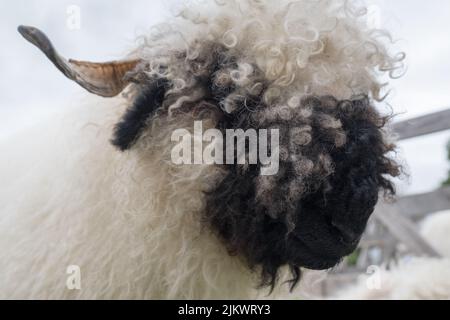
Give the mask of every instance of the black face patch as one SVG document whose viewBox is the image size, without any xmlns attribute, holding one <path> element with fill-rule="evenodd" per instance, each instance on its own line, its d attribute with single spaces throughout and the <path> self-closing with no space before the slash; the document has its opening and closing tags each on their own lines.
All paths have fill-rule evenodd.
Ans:
<svg viewBox="0 0 450 320">
<path fill-rule="evenodd" d="M 146 123 L 149 118 L 162 104 L 167 90 L 169 86 L 169 82 L 164 79 L 159 79 L 140 86 L 140 91 L 132 106 L 127 111 L 121 121 L 121 122 L 116 125 L 111 143 L 122 151 L 130 149 L 137 140 L 145 127 Z"/>
<path fill-rule="evenodd" d="M 224 242 L 231 254 L 245 257 L 252 269 L 261 270 L 262 285 L 276 286 L 279 268 L 289 266 L 293 275 L 292 286 L 297 284 L 301 276 L 300 268 L 320 270 L 331 268 L 355 250 L 378 200 L 379 191 L 394 193 L 393 185 L 384 175 L 397 176 L 399 168 L 386 155 L 394 146 L 385 144 L 381 130 L 386 120 L 380 116 L 370 104 L 367 98 L 350 101 L 338 101 L 330 97 L 317 98 L 313 97 L 303 100 L 303 106 L 312 106 L 312 114 L 307 120 L 293 118 L 288 121 L 276 120 L 258 127 L 246 111 L 237 112 L 233 119 L 224 120 L 220 126 L 224 128 L 279 128 L 281 135 L 286 138 L 293 127 L 302 125 L 311 127 L 311 142 L 301 148 L 300 154 L 307 159 L 311 159 L 315 166 L 308 175 L 298 175 L 297 161 L 281 161 L 279 175 L 269 178 L 274 187 L 261 197 L 260 166 L 254 165 L 245 170 L 237 165 L 227 165 L 228 173 L 224 180 L 211 192 L 207 193 L 205 220 Z M 330 123 L 325 122 L 333 118 L 342 124 L 340 129 L 345 133 L 346 139 L 337 144 L 340 134 Z M 327 162 L 333 164 L 329 174 L 324 173 L 331 168 L 322 168 L 323 154 L 328 156 Z M 299 190 L 299 197 L 293 194 L 293 190 Z"/>
</svg>

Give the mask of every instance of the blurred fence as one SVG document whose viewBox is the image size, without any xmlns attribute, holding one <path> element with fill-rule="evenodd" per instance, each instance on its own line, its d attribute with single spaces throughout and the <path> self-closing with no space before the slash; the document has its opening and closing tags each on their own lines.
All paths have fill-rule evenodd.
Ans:
<svg viewBox="0 0 450 320">
<path fill-rule="evenodd" d="M 395 260 L 407 255 L 436 257 L 440 255 L 419 235 L 417 223 L 428 215 L 436 212 L 450 209 L 450 186 L 429 193 L 403 197 L 392 203 L 380 202 L 368 224 L 367 229 L 362 239 L 358 250 L 351 258 L 347 258 L 340 266 L 333 270 L 322 284 L 321 295 L 326 296 L 340 289 L 356 280 L 359 275 L 366 273 L 370 265 L 378 265 Z M 392 129 L 398 136 L 399 140 L 410 139 L 450 129 L 450 109 L 444 111 L 431 114 L 394 124 Z"/>
</svg>

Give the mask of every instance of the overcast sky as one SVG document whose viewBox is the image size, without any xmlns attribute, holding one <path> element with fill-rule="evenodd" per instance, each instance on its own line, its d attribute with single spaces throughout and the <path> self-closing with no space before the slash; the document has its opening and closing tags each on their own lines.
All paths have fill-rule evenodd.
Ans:
<svg viewBox="0 0 450 320">
<path fill-rule="evenodd" d="M 141 0 L 121 1 L 117 0 L 16 0 L 12 1 L 0 1 L 0 38 L 3 48 L 0 53 L 0 137 L 7 135 L 39 119 L 40 115 L 61 107 L 70 100 L 84 95 L 82 89 L 67 80 L 43 58 L 42 54 L 25 42 L 15 30 L 19 24 L 34 25 L 46 31 L 62 53 L 73 58 L 97 61 L 103 61 L 122 57 L 134 43 L 135 36 L 142 33 L 154 24 L 170 16 L 170 6 L 179 1 Z M 397 45 L 408 54 L 407 63 L 409 72 L 401 79 L 393 82 L 394 91 L 388 100 L 401 120 L 450 107 L 450 0 L 431 0 L 426 3 L 422 0 L 367 0 L 375 6 L 373 12 L 379 11 L 381 25 L 390 30 L 399 41 Z M 411 172 L 410 184 L 401 184 L 402 193 L 414 193 L 430 191 L 437 187 L 446 176 L 449 166 L 446 160 L 445 146 L 450 137 L 449 131 L 401 143 L 402 156 L 408 164 Z M 81 8 L 81 29 L 71 30 L 68 26 L 69 10 L 73 4 Z"/>
</svg>

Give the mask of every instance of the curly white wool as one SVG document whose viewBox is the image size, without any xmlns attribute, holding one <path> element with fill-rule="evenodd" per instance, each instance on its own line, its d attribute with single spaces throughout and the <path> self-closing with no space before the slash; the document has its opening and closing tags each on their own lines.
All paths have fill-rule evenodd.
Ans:
<svg viewBox="0 0 450 320">
<path fill-rule="evenodd" d="M 217 1 L 211 3 L 203 2 L 199 5 L 187 5 L 178 10 L 178 19 L 153 28 L 150 36 L 141 37 L 141 46 L 137 52 L 143 59 L 151 62 L 152 74 L 161 74 L 161 66 L 169 65 L 164 75 L 180 84 L 179 89 L 188 88 L 193 85 L 191 77 L 186 75 L 185 65 L 173 61 L 176 53 L 187 51 L 186 60 L 194 60 L 211 52 L 205 52 L 205 43 L 220 43 L 239 57 L 238 68 L 228 70 L 230 79 L 239 87 L 249 91 L 260 84 L 261 78 L 253 72 L 252 64 L 264 73 L 264 79 L 270 82 L 265 95 L 266 102 L 282 97 L 282 103 L 297 101 L 305 95 L 331 95 L 339 99 L 347 99 L 356 95 L 369 95 L 379 101 L 385 97 L 381 90 L 388 84 L 379 79 L 395 78 L 404 72 L 403 61 L 406 56 L 402 52 L 394 54 L 388 51 L 386 44 L 392 44 L 392 39 L 386 31 L 370 28 L 367 23 L 367 10 L 363 5 L 357 6 L 354 1 L 344 0 L 323 0 L 273 1 L 255 0 L 235 1 Z"/>
<path fill-rule="evenodd" d="M 442 212 L 436 213 L 430 216 L 423 221 L 421 227 L 421 234 L 438 253 L 445 257 L 450 258 L 450 240 L 449 236 L 450 228 L 450 211 L 444 211 Z"/>
<path fill-rule="evenodd" d="M 203 192 L 220 177 L 220 171 L 210 166 L 174 166 L 170 160 L 170 137 L 174 127 L 179 128 L 183 123 L 172 124 L 162 121 L 154 121 L 134 152 L 120 153 L 109 144 L 112 128 L 125 109 L 110 100 L 103 102 L 97 99 L 84 106 L 65 110 L 61 116 L 51 117 L 40 126 L 14 137 L 7 143 L 2 143 L 3 149 L 9 155 L 0 160 L 0 177 L 9 182 L 0 186 L 0 247 L 2 251 L 0 262 L 0 298 L 60 299 L 64 298 L 105 299 L 230 298 L 247 298 L 255 295 L 253 276 L 239 259 L 230 257 L 223 246 L 210 232 L 203 230 L 200 215 L 204 205 Z M 81 273 L 81 290 L 69 290 L 66 286 L 68 275 L 65 270 L 72 265 L 80 266 Z"/>
<path fill-rule="evenodd" d="M 450 259 L 413 258 L 411 261 L 403 262 L 391 266 L 390 270 L 382 269 L 376 274 L 378 287 L 374 286 L 372 287 L 367 283 L 373 283 L 366 277 L 362 277 L 357 285 L 349 287 L 338 294 L 335 298 L 341 300 L 446 300 L 450 299 Z"/>
</svg>

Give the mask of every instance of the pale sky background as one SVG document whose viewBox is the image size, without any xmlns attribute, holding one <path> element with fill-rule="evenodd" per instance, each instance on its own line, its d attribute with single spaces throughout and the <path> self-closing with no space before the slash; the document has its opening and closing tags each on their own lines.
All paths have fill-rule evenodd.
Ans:
<svg viewBox="0 0 450 320">
<path fill-rule="evenodd" d="M 133 45 L 135 37 L 170 15 L 170 6 L 178 1 L 144 0 L 17 0 L 0 2 L 0 40 L 3 48 L 0 52 L 0 139 L 36 121 L 44 114 L 61 107 L 69 101 L 84 96 L 83 89 L 63 77 L 44 57 L 39 51 L 23 40 L 15 29 L 21 24 L 36 26 L 46 31 L 59 50 L 67 56 L 82 60 L 103 61 L 122 57 Z M 392 82 L 393 92 L 388 101 L 398 115 L 398 121 L 450 107 L 450 0 L 431 0 L 426 3 L 422 0 L 367 0 L 380 8 L 380 25 L 390 30 L 399 41 L 396 45 L 407 53 L 408 72 L 402 79 Z M 449 131 L 400 143 L 401 155 L 408 164 L 411 175 L 409 184 L 402 183 L 400 189 L 402 193 L 418 193 L 430 191 L 438 187 L 445 178 L 449 167 L 446 157 L 445 146 L 450 137 Z M 70 30 L 67 26 L 67 10 L 72 4 L 81 7 L 81 30 Z"/>
</svg>

